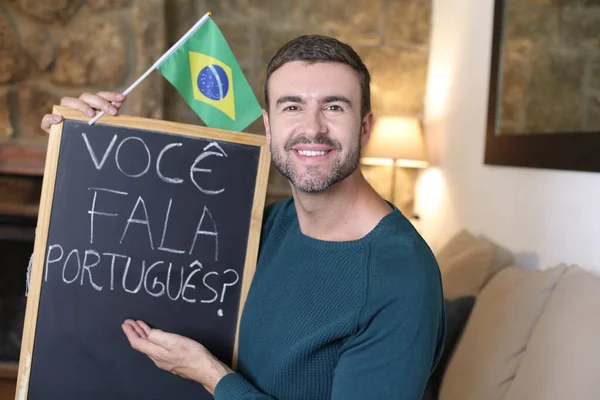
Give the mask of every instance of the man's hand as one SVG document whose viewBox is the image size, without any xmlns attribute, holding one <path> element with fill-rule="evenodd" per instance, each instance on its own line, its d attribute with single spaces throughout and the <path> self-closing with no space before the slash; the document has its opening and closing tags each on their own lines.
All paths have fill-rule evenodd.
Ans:
<svg viewBox="0 0 600 400">
<path fill-rule="evenodd" d="M 94 117 L 98 109 L 109 115 L 116 115 L 126 98 L 122 93 L 104 91 L 96 94 L 84 93 L 77 98 L 65 97 L 61 98 L 61 105 L 76 110 L 89 117 Z M 41 127 L 45 132 L 50 133 L 50 129 L 52 125 L 62 122 L 62 116 L 55 114 L 46 114 L 41 121 Z"/>
<path fill-rule="evenodd" d="M 233 371 L 211 354 L 203 345 L 190 339 L 176 334 L 164 332 L 160 330 L 151 328 L 142 321 L 127 320 L 123 323 L 122 328 L 133 348 L 147 355 L 158 367 L 187 379 L 193 380 L 203 385 L 208 392 L 213 394 L 216 386 L 220 379 Z"/>
</svg>

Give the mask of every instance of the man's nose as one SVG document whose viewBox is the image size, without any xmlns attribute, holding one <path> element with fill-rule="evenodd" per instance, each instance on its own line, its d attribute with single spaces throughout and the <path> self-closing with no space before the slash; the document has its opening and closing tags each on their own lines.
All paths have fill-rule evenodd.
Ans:
<svg viewBox="0 0 600 400">
<path fill-rule="evenodd" d="M 323 114 L 319 108 L 314 110 L 308 110 L 305 114 L 304 119 L 303 130 L 305 135 L 309 137 L 315 137 L 319 135 L 327 132 L 327 126 L 325 122 Z"/>
</svg>

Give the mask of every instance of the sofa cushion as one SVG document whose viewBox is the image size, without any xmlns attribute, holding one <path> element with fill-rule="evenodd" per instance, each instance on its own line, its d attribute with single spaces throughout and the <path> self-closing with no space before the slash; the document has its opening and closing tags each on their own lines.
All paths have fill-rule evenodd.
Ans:
<svg viewBox="0 0 600 400">
<path fill-rule="evenodd" d="M 492 269 L 494 257 L 494 244 L 475 237 L 466 230 L 463 230 L 451 238 L 448 242 L 436 255 L 442 276 L 444 296 L 449 299 L 455 299 L 459 297 L 477 295 L 480 290 L 494 271 Z"/>
<path fill-rule="evenodd" d="M 590 400 L 600 398 L 600 278 L 578 267 L 570 267 L 558 283 L 544 309 L 534 329 L 523 357 L 517 374 L 507 393 L 505 400 L 562 400 L 567 399 Z"/>
<path fill-rule="evenodd" d="M 442 354 L 440 360 L 428 382 L 425 395 L 422 400 L 429 399 L 437 399 L 439 395 L 439 391 L 444 374 L 449 361 L 451 358 L 458 340 L 462 333 L 475 302 L 475 297 L 471 296 L 467 296 L 452 300 L 445 300 L 446 320 L 446 334 Z"/>
<path fill-rule="evenodd" d="M 498 400 L 503 399 L 518 369 L 535 325 L 558 280 L 566 272 L 566 267 L 562 265 L 545 271 L 528 271 L 512 266 L 503 269 L 494 276 L 480 293 L 471 315 L 444 376 L 440 392 L 440 400 Z"/>
<path fill-rule="evenodd" d="M 492 260 L 490 268 L 490 278 L 496 273 L 505 267 L 509 266 L 514 264 L 515 259 L 513 253 L 509 250 L 499 245 L 484 235 L 478 235 L 477 239 L 490 244 L 494 247 Z"/>
</svg>

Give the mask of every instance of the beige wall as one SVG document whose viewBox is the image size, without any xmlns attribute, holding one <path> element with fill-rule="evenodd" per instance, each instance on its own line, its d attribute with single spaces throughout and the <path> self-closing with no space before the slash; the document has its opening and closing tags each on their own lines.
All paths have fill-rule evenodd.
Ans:
<svg viewBox="0 0 600 400">
<path fill-rule="evenodd" d="M 438 249 L 454 234 L 464 227 L 477 234 L 483 234 L 516 253 L 518 263 L 524 267 L 545 269 L 561 262 L 574 263 L 600 274 L 600 252 L 597 247 L 600 234 L 600 174 L 596 173 L 491 166 L 483 165 L 486 125 L 494 0 L 437 0 L 434 5 L 432 40 L 426 107 L 425 127 L 431 152 L 434 158 L 434 167 L 424 173 L 418 185 L 416 206 L 421 218 L 416 225 L 434 249 Z"/>
</svg>

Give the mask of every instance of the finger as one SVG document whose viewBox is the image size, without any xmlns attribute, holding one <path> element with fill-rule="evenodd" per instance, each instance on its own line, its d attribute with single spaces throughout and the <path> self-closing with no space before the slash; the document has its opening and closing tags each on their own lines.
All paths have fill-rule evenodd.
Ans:
<svg viewBox="0 0 600 400">
<path fill-rule="evenodd" d="M 132 320 L 127 320 L 123 323 L 126 324 L 127 324 L 132 327 L 139 336 L 147 339 L 147 334 L 139 325 L 139 324 Z"/>
<path fill-rule="evenodd" d="M 117 109 L 112 105 L 110 101 L 98 95 L 89 93 L 82 93 L 79 98 L 82 102 L 83 101 L 92 107 L 101 110 L 110 115 L 114 115 L 117 113 Z"/>
<path fill-rule="evenodd" d="M 131 324 L 125 323 L 121 326 L 132 348 L 151 357 L 164 359 L 167 355 L 167 351 L 163 348 L 156 344 L 155 344 L 143 337 L 139 336 Z"/>
<path fill-rule="evenodd" d="M 83 114 L 89 117 L 94 117 L 95 113 L 94 109 L 87 103 L 77 98 L 67 97 L 61 98 L 61 106 L 69 107 L 70 108 L 79 111 Z"/>
<path fill-rule="evenodd" d="M 62 116 L 55 114 L 47 114 L 42 118 L 41 127 L 45 132 L 50 133 L 50 129 L 52 125 L 56 124 L 62 121 Z"/>
<path fill-rule="evenodd" d="M 134 344 L 138 343 L 139 339 L 143 339 L 133 327 L 131 324 L 126 322 L 122 324 L 122 329 L 126 336 L 131 346 L 135 348 Z"/>
<path fill-rule="evenodd" d="M 149 336 L 152 330 L 144 321 L 138 320 L 137 319 L 137 324 L 144 332 L 147 338 Z"/>
<path fill-rule="evenodd" d="M 143 321 L 139 320 L 136 321 L 129 319 L 123 323 L 132 327 L 140 337 L 150 341 L 159 346 L 168 350 L 165 345 L 173 342 L 173 339 L 165 338 L 167 336 L 179 336 L 172 334 L 168 334 L 157 329 L 153 329 L 149 326 Z M 164 336 L 159 334 L 159 339 L 155 342 L 149 339 L 150 336 L 153 331 L 158 332 L 165 334 Z"/>
<path fill-rule="evenodd" d="M 107 100 L 107 101 L 116 103 L 117 102 L 121 102 L 121 104 L 124 100 L 125 102 L 126 96 L 122 94 L 117 92 L 106 91 L 102 91 L 97 93 L 97 96 L 101 97 Z"/>
</svg>

